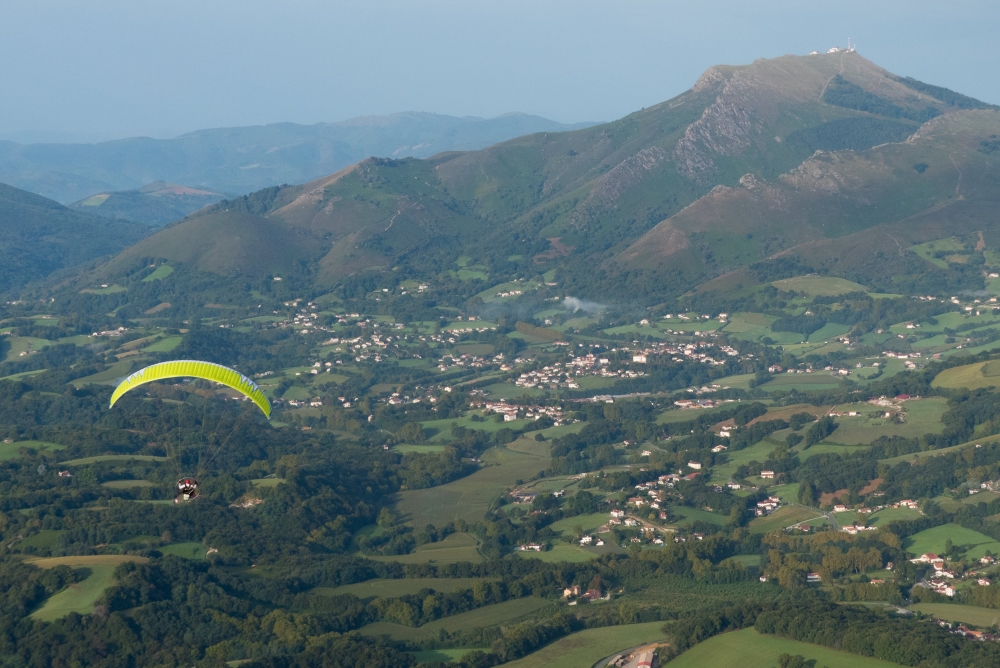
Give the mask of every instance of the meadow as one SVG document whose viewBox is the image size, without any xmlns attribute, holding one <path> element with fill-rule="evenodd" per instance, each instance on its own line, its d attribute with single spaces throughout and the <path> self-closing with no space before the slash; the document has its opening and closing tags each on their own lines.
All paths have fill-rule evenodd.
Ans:
<svg viewBox="0 0 1000 668">
<path fill-rule="evenodd" d="M 968 623 L 978 627 L 989 627 L 1000 624 L 1000 610 L 968 605 L 964 605 L 945 603 L 918 603 L 908 607 L 912 610 L 947 621 Z"/>
<path fill-rule="evenodd" d="M 797 504 L 780 507 L 769 515 L 753 519 L 749 525 L 751 533 L 767 533 L 784 528 L 788 526 L 816 518 L 822 514 L 818 511 Z"/>
<path fill-rule="evenodd" d="M 310 593 L 314 594 L 334 596 L 348 594 L 356 596 L 364 601 L 415 594 L 424 589 L 431 589 L 438 592 L 451 592 L 464 590 L 472 588 L 476 583 L 489 580 L 485 578 L 416 578 L 388 579 L 378 578 L 358 583 L 343 585 L 335 588 L 323 587 L 314 588 Z"/>
<path fill-rule="evenodd" d="M 448 536 L 442 541 L 420 545 L 411 554 L 391 556 L 373 556 L 367 557 L 374 560 L 407 564 L 427 563 L 440 565 L 463 562 L 479 562 L 484 560 L 478 551 L 478 541 L 474 536 L 464 533 L 455 533 Z"/>
<path fill-rule="evenodd" d="M 664 636 L 662 630 L 663 622 L 651 622 L 589 629 L 571 634 L 539 650 L 520 659 L 504 665 L 514 668 L 585 668 L 594 665 L 597 661 L 633 647 L 663 640 Z"/>
<path fill-rule="evenodd" d="M 485 465 L 473 474 L 446 484 L 426 489 L 402 491 L 394 507 L 398 517 L 411 526 L 422 528 L 429 524 L 443 526 L 456 519 L 474 522 L 482 518 L 492 503 L 506 490 L 516 485 L 518 480 L 529 480 L 550 465 L 549 443 L 523 438 L 504 447 L 494 447 L 484 452 L 482 459 Z"/>
<path fill-rule="evenodd" d="M 924 399 L 907 401 L 903 404 L 906 410 L 903 424 L 898 424 L 882 417 L 868 417 L 868 414 L 876 411 L 876 407 L 865 404 L 854 404 L 836 408 L 840 411 L 855 410 L 862 414 L 855 417 L 841 417 L 836 419 L 838 426 L 837 430 L 826 439 L 828 442 L 848 445 L 867 444 L 882 436 L 896 436 L 915 438 L 928 433 L 940 433 L 944 426 L 940 419 L 948 409 L 948 400 L 943 397 L 933 397 Z"/>
<path fill-rule="evenodd" d="M 49 622 L 64 617 L 70 613 L 88 614 L 107 588 L 114 583 L 113 572 L 118 565 L 127 561 L 136 561 L 145 563 L 148 559 L 129 555 L 92 555 L 88 556 L 61 557 L 25 560 L 28 564 L 45 569 L 63 565 L 75 568 L 86 568 L 89 572 L 86 578 L 49 597 L 42 606 L 31 614 L 32 619 Z"/>
<path fill-rule="evenodd" d="M 844 279 L 826 276 L 803 276 L 771 282 L 778 290 L 804 292 L 812 297 L 821 296 L 835 296 L 852 292 L 867 292 L 867 288 L 857 283 Z"/>
<path fill-rule="evenodd" d="M 946 369 L 937 375 L 932 382 L 932 386 L 950 389 L 961 388 L 972 390 L 990 387 L 1000 387 L 1000 376 L 990 376 L 984 375 L 984 367 L 995 362 L 980 362 Z"/>
<path fill-rule="evenodd" d="M 800 655 L 815 661 L 815 665 L 827 668 L 892 668 L 897 664 L 835 650 L 825 647 L 758 633 L 751 628 L 715 636 L 695 646 L 666 664 L 669 668 L 701 668 L 705 666 L 716 668 L 774 668 L 781 654 Z"/>
<path fill-rule="evenodd" d="M 488 647 L 482 648 L 441 649 L 413 652 L 410 652 L 418 662 L 427 663 L 433 663 L 438 662 L 442 663 L 449 662 L 457 662 L 467 653 L 478 650 L 485 652 L 489 651 Z"/>
<path fill-rule="evenodd" d="M 420 627 L 411 627 L 389 622 L 377 622 L 369 624 L 358 630 L 361 634 L 371 636 L 389 636 L 392 640 L 411 641 L 437 637 L 442 629 L 450 633 L 459 631 L 507 624 L 535 614 L 547 608 L 556 608 L 552 602 L 538 597 L 526 597 L 484 607 L 433 621 Z"/>
<path fill-rule="evenodd" d="M 23 448 L 32 452 L 52 450 L 63 450 L 65 446 L 55 443 L 33 440 L 28 440 L 24 441 L 17 441 L 10 443 L 0 443 L 0 461 L 3 461 L 16 458 L 21 456 L 20 450 Z"/>
<path fill-rule="evenodd" d="M 996 554 L 1000 553 L 1000 542 L 973 530 L 949 523 L 925 530 L 911 536 L 904 541 L 904 548 L 909 552 L 915 555 L 933 552 L 934 553 L 944 553 L 946 540 L 950 539 L 954 545 L 961 546 L 969 544 L 973 546 L 966 553 L 967 558 L 978 559 L 985 555 L 986 550 Z"/>
<path fill-rule="evenodd" d="M 169 458 L 161 456 L 137 455 L 100 455 L 64 461 L 59 464 L 62 466 L 79 466 L 108 461 L 165 461 Z"/>
</svg>

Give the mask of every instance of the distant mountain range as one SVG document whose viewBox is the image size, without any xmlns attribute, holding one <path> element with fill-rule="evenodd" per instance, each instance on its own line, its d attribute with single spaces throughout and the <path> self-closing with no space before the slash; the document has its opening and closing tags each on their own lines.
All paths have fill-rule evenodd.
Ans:
<svg viewBox="0 0 1000 668">
<path fill-rule="evenodd" d="M 489 119 L 411 112 L 382 116 L 361 117 L 341 122 L 310 125 L 283 123 L 260 126 L 200 130 L 171 139 L 131 138 L 92 144 L 21 144 L 0 140 L 0 181 L 69 204 L 97 194 L 135 190 L 153 182 L 163 181 L 235 196 L 282 183 L 301 183 L 336 171 L 370 156 L 397 158 L 410 156 L 427 157 L 444 151 L 473 150 L 526 134 L 569 130 L 593 124 L 564 124 L 528 114 L 512 113 Z"/>
<path fill-rule="evenodd" d="M 420 275 L 468 255 L 496 281 L 553 270 L 572 295 L 658 302 L 701 286 L 745 290 L 775 272 L 756 265 L 776 263 L 789 271 L 820 270 L 892 292 L 895 285 L 951 285 L 950 271 L 978 281 L 973 267 L 936 267 L 907 249 L 912 245 L 957 234 L 980 234 L 983 246 L 1000 249 L 1000 113 L 994 107 L 952 91 L 891 74 L 852 51 L 760 60 L 748 66 L 714 66 L 681 96 L 613 122 L 576 131 L 537 133 L 471 152 L 442 154 L 429 159 L 367 159 L 338 173 L 298 186 L 273 188 L 213 206 L 142 241 L 101 270 L 114 273 L 150 257 L 169 259 L 211 272 L 236 275 L 270 275 L 306 266 L 318 286 L 332 286 L 352 273 L 393 268 Z"/>
</svg>

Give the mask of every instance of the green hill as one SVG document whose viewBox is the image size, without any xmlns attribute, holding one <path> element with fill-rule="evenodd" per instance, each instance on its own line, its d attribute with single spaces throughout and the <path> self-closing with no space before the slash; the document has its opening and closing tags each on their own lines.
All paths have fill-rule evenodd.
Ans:
<svg viewBox="0 0 1000 668">
<path fill-rule="evenodd" d="M 322 286 L 363 270 L 398 268 L 423 277 L 467 254 L 495 281 L 556 270 L 557 281 L 571 293 L 613 299 L 681 294 L 706 281 L 737 271 L 734 287 L 796 275 L 748 275 L 743 267 L 781 256 L 797 269 L 807 266 L 868 285 L 892 283 L 892 275 L 912 276 L 918 282 L 935 269 L 906 247 L 961 232 L 984 232 L 986 245 L 1000 245 L 990 231 L 997 190 L 993 173 L 1000 155 L 992 143 L 1000 130 L 1000 112 L 954 92 L 895 76 L 853 52 L 759 60 L 750 65 L 711 67 L 688 92 L 610 123 L 569 132 L 531 134 L 474 152 L 440 154 L 427 159 L 368 159 L 334 175 L 300 186 L 274 188 L 220 204 L 143 241 L 108 268 L 113 269 L 141 257 L 158 257 L 221 273 L 257 275 L 286 271 L 292 260 Z M 975 284 L 974 269 L 946 266 L 939 283 Z"/>
<path fill-rule="evenodd" d="M 52 200 L 0 183 L 0 267 L 0 292 L 5 292 L 49 275 L 58 270 L 78 265 L 118 251 L 142 238 L 151 231 L 147 226 L 125 221 L 114 221 L 73 211 Z"/>
</svg>

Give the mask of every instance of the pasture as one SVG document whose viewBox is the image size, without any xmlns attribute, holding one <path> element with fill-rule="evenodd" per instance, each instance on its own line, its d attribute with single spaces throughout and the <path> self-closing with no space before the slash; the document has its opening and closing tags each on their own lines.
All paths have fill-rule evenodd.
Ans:
<svg viewBox="0 0 1000 668">
<path fill-rule="evenodd" d="M 912 610 L 947 621 L 955 622 L 956 621 L 974 625 L 978 627 L 988 627 L 1000 624 L 1000 610 L 968 605 L 964 605 L 945 603 L 918 603 L 908 607 Z"/>
<path fill-rule="evenodd" d="M 855 410 L 862 414 L 855 417 L 837 417 L 838 428 L 827 438 L 827 442 L 849 445 L 868 444 L 882 436 L 897 436 L 915 438 L 928 433 L 940 434 L 944 427 L 940 417 L 948 410 L 947 399 L 942 397 L 933 397 L 926 399 L 907 401 L 902 405 L 906 408 L 903 424 L 896 424 L 890 419 L 882 418 L 883 413 L 874 407 L 865 404 L 836 407 L 840 410 Z M 867 417 L 872 412 L 878 412 L 879 417 Z"/>
<path fill-rule="evenodd" d="M 141 480 L 129 479 L 127 480 L 114 480 L 101 483 L 101 486 L 112 489 L 127 489 L 147 487 L 154 487 L 158 484 L 147 480 Z"/>
<path fill-rule="evenodd" d="M 472 535 L 465 533 L 455 533 L 448 536 L 442 541 L 418 546 L 411 554 L 387 556 L 370 556 L 371 559 L 381 561 L 392 561 L 407 564 L 427 563 L 441 565 L 462 562 L 479 562 L 483 560 L 482 556 L 478 553 L 478 540 Z"/>
<path fill-rule="evenodd" d="M 897 664 L 835 650 L 825 647 L 758 633 L 752 628 L 718 635 L 696 645 L 665 665 L 670 668 L 701 668 L 705 666 L 716 668 L 774 668 L 781 654 L 800 655 L 815 661 L 815 665 L 827 668 L 892 668 Z"/>
<path fill-rule="evenodd" d="M 172 555 L 187 559 L 196 560 L 202 560 L 206 558 L 207 549 L 202 543 L 193 541 L 189 542 L 184 542 L 174 543 L 158 548 L 163 555 Z"/>
<path fill-rule="evenodd" d="M 170 352 L 178 346 L 182 340 L 182 336 L 169 336 L 160 339 L 154 343 L 144 348 L 142 352 Z"/>
<path fill-rule="evenodd" d="M 788 526 L 816 518 L 822 514 L 818 511 L 796 504 L 780 507 L 769 515 L 753 519 L 749 525 L 751 533 L 768 533 L 776 530 L 780 530 Z"/>
<path fill-rule="evenodd" d="M 813 297 L 820 296 L 835 296 L 852 292 L 867 292 L 867 288 L 857 283 L 842 278 L 817 276 L 802 276 L 771 282 L 778 290 L 804 292 Z"/>
<path fill-rule="evenodd" d="M 601 554 L 616 550 L 614 546 L 609 544 L 599 548 L 585 548 L 575 543 L 567 543 L 559 542 L 554 544 L 550 550 L 541 552 L 531 551 L 519 551 L 515 553 L 521 557 L 533 559 L 548 563 L 568 562 L 573 563 L 582 563 L 595 558 Z"/>
<path fill-rule="evenodd" d="M 86 568 L 89 572 L 86 578 L 49 597 L 41 607 L 30 615 L 32 619 L 49 622 L 63 617 L 72 612 L 87 614 L 92 613 L 94 604 L 114 581 L 113 572 L 118 565 L 127 561 L 134 561 L 145 563 L 148 559 L 129 555 L 93 555 L 89 556 L 58 557 L 26 560 L 28 564 L 45 569 L 63 565 L 75 568 Z"/>
<path fill-rule="evenodd" d="M 973 545 L 965 554 L 969 559 L 978 559 L 985 555 L 985 551 L 990 551 L 994 554 L 1000 553 L 1000 542 L 973 530 L 950 523 L 927 529 L 907 538 L 902 546 L 909 552 L 916 555 L 932 552 L 942 554 L 945 550 L 945 543 L 949 538 L 955 546 Z"/>
<path fill-rule="evenodd" d="M 438 592 L 447 593 L 469 589 L 479 582 L 488 581 L 488 578 L 414 578 L 392 579 L 379 578 L 333 588 L 325 587 L 314 588 L 310 593 L 315 594 L 333 596 L 351 594 L 366 602 L 378 598 L 389 598 L 416 594 L 424 589 L 431 589 Z"/>
<path fill-rule="evenodd" d="M 169 458 L 161 456 L 139 455 L 99 455 L 90 457 L 68 460 L 60 463 L 61 466 L 78 466 L 110 461 L 148 461 L 152 462 L 157 461 L 165 461 Z"/>
<path fill-rule="evenodd" d="M 526 597 L 486 606 L 477 609 L 443 618 L 418 627 L 411 627 L 389 622 L 376 622 L 363 627 L 358 631 L 364 635 L 377 637 L 386 636 L 398 641 L 418 641 L 422 639 L 436 638 L 442 629 L 450 633 L 458 631 L 495 626 L 511 623 L 533 615 L 547 608 L 554 610 L 556 606 L 550 601 L 537 597 Z"/>
<path fill-rule="evenodd" d="M 601 659 L 633 647 L 663 640 L 664 636 L 662 630 L 663 622 L 650 622 L 646 623 L 622 625 L 589 629 L 568 635 L 541 649 L 506 665 L 510 668 L 586 668 L 593 665 Z"/>
<path fill-rule="evenodd" d="M 920 511 L 902 507 L 900 508 L 886 508 L 870 515 L 866 524 L 877 526 L 881 526 L 889 523 L 893 521 L 904 521 L 918 519 L 923 515 Z"/>
<path fill-rule="evenodd" d="M 410 652 L 418 662 L 423 662 L 430 663 L 439 662 L 443 663 L 450 662 L 457 662 L 467 653 L 478 650 L 488 652 L 490 648 L 484 647 L 481 648 L 440 649 L 423 651 Z"/>
<path fill-rule="evenodd" d="M 147 276 L 142 279 L 142 282 L 151 282 L 161 280 L 173 273 L 174 269 L 173 267 L 167 264 L 162 264 L 157 267 Z"/>
<path fill-rule="evenodd" d="M 25 441 L 17 441 L 10 443 L 0 443 L 0 461 L 4 461 L 20 457 L 22 448 L 32 452 L 52 450 L 63 450 L 65 446 L 55 443 L 33 440 L 27 440 Z"/>
<path fill-rule="evenodd" d="M 950 389 L 963 388 L 971 390 L 990 387 L 1000 387 L 1000 375 L 992 375 L 996 366 L 995 361 L 981 362 L 946 369 L 937 375 L 932 382 L 932 386 Z"/>
<path fill-rule="evenodd" d="M 506 490 L 516 485 L 518 480 L 527 481 L 550 466 L 549 443 L 523 438 L 504 447 L 495 447 L 486 451 L 482 458 L 485 465 L 473 474 L 446 484 L 426 489 L 404 491 L 399 494 L 395 507 L 396 515 L 412 527 L 423 528 L 429 523 L 439 527 L 457 519 L 473 522 L 482 519 L 491 504 Z"/>
</svg>

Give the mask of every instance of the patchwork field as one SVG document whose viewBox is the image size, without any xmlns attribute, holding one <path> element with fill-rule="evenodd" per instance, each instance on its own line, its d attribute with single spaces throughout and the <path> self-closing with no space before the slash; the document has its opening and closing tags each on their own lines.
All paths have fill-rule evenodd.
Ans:
<svg viewBox="0 0 1000 668">
<path fill-rule="evenodd" d="M 529 480 L 550 465 L 549 443 L 523 438 L 502 448 L 493 447 L 481 457 L 486 465 L 471 475 L 438 487 L 401 492 L 395 507 L 396 515 L 411 526 L 422 528 L 428 524 L 443 526 L 456 519 L 472 522 L 482 519 L 492 502 L 519 480 Z"/>
<path fill-rule="evenodd" d="M 202 543 L 192 541 L 190 542 L 181 542 L 171 544 L 158 548 L 161 553 L 165 555 L 172 555 L 187 559 L 198 560 L 202 560 L 206 558 L 207 549 Z"/>
<path fill-rule="evenodd" d="M 949 538 L 955 546 L 960 546 L 969 544 L 973 546 L 966 553 L 967 558 L 978 559 L 984 555 L 987 550 L 995 554 L 1000 553 L 1000 542 L 973 530 L 949 523 L 922 531 L 904 540 L 904 548 L 909 552 L 915 555 L 931 552 L 940 553 L 944 551 L 946 542 Z"/>
<path fill-rule="evenodd" d="M 64 617 L 71 612 L 86 614 L 92 612 L 94 604 L 101 596 L 106 588 L 113 584 L 113 572 L 118 565 L 127 561 L 136 561 L 145 563 L 148 559 L 129 555 L 92 555 L 88 556 L 60 557 L 26 560 L 26 563 L 45 569 L 63 565 L 75 568 L 86 568 L 89 572 L 86 578 L 53 595 L 37 610 L 30 614 L 32 618 L 39 621 L 52 621 Z"/>
<path fill-rule="evenodd" d="M 900 665 L 892 663 L 839 651 L 820 646 L 757 633 L 751 628 L 715 636 L 695 646 L 665 665 L 671 668 L 702 668 L 709 665 L 715 668 L 774 668 L 781 654 L 800 655 L 820 666 L 827 668 L 889 668 Z"/>
<path fill-rule="evenodd" d="M 639 624 L 635 624 L 589 629 L 569 635 L 525 657 L 505 665 L 511 668 L 586 668 L 604 658 L 626 649 L 663 640 L 664 636 L 662 630 L 663 622 L 651 622 Z"/>
</svg>

